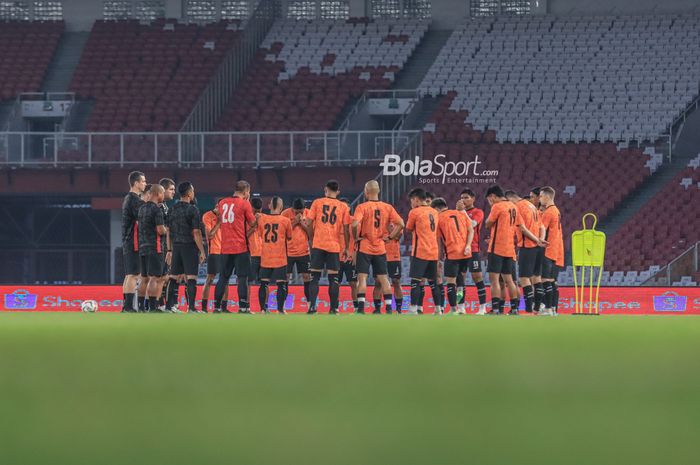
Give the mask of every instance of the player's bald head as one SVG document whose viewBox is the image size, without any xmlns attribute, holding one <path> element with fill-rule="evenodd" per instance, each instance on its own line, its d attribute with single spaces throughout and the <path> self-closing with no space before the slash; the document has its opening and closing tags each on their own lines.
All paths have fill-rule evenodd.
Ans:
<svg viewBox="0 0 700 465">
<path fill-rule="evenodd" d="M 164 193 L 165 190 L 163 186 L 159 184 L 154 184 L 150 186 L 150 191 L 152 195 L 158 195 L 162 193 Z"/>
<path fill-rule="evenodd" d="M 375 180 L 371 180 L 365 183 L 365 191 L 368 193 L 374 194 L 378 194 L 380 189 L 378 182 Z"/>
</svg>

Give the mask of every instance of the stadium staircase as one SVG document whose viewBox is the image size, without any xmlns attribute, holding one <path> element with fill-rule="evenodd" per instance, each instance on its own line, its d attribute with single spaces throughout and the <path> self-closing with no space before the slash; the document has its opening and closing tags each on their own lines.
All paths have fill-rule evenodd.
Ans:
<svg viewBox="0 0 700 465">
<path fill-rule="evenodd" d="M 700 147 L 700 111 L 696 110 L 686 119 L 683 130 L 676 142 L 672 160 L 660 166 L 654 175 L 650 176 L 603 220 L 599 228 L 609 236 L 614 234 L 628 221 L 651 199 L 679 174 L 688 164 L 689 160 L 697 154 Z"/>
<path fill-rule="evenodd" d="M 428 71 L 431 67 L 452 33 L 452 30 L 435 30 L 429 29 L 404 68 L 399 73 L 392 87 L 396 89 L 413 89 L 418 88 Z"/>
<path fill-rule="evenodd" d="M 90 35 L 90 32 L 64 32 L 58 44 L 56 51 L 48 68 L 47 73 L 43 81 L 41 90 L 44 92 L 67 92 L 74 72 L 80 60 L 84 48 Z"/>
</svg>

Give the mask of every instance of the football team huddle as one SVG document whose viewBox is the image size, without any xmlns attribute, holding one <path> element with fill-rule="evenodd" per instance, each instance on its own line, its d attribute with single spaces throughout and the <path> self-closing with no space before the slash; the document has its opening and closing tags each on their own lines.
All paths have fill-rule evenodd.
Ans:
<svg viewBox="0 0 700 465">
<path fill-rule="evenodd" d="M 494 184 L 485 194 L 490 208 L 488 217 L 475 205 L 476 193 L 465 188 L 453 204 L 418 187 L 408 193 L 410 208 L 405 222 L 394 206 L 381 201 L 379 184 L 373 180 L 364 185 L 364 201 L 351 210 L 350 202 L 340 196 L 340 184 L 332 179 L 325 184 L 323 196 L 313 201 L 308 209 L 304 200 L 297 197 L 287 209 L 281 196 L 272 196 L 266 205 L 260 197 L 252 196 L 249 182 L 237 181 L 233 195 L 219 199 L 213 209 L 200 216 L 192 183 L 162 179 L 156 184 L 148 184 L 142 171 L 129 174 L 130 191 L 122 204 L 122 233 L 125 274 L 123 312 L 159 312 L 180 313 L 177 304 L 180 285 L 185 285 L 187 313 L 229 313 L 229 280 L 236 275 L 238 313 L 251 314 L 250 284 L 257 284 L 259 308 L 267 314 L 271 286 L 276 286 L 276 311 L 284 315 L 289 284 L 296 273 L 302 280 L 307 314 L 317 313 L 320 284 L 325 271 L 330 314 L 339 314 L 340 284 L 349 283 L 355 313 L 365 314 L 370 273 L 373 279 L 371 312 L 422 314 L 426 286 L 431 289 L 435 313 L 472 314 L 472 305 L 466 303 L 468 274 L 472 278 L 478 299 L 477 315 L 519 314 L 522 287 L 525 312 L 540 315 L 556 315 L 558 299 L 557 275 L 564 262 L 564 245 L 559 211 L 554 202 L 555 192 L 551 187 L 533 188 L 525 199 Z M 404 296 L 402 287 L 401 242 L 406 232 L 410 238 L 410 300 L 404 311 Z M 488 309 L 480 248 L 482 228 L 488 232 L 487 267 L 492 302 Z M 199 309 L 196 305 L 198 267 L 206 262 L 207 273 Z M 177 191 L 179 198 L 170 209 L 165 203 L 174 199 Z M 210 307 L 212 287 L 215 295 Z"/>
</svg>

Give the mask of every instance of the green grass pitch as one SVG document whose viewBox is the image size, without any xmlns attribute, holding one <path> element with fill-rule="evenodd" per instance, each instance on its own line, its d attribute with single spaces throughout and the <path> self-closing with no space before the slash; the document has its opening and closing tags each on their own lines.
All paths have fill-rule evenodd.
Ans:
<svg viewBox="0 0 700 465">
<path fill-rule="evenodd" d="M 509 318 L 501 317 L 289 316 L 58 314 L 4 314 L 0 316 L 0 461 L 5 464 L 98 465 L 123 464 L 302 464 L 306 465 L 509 464 L 698 464 L 700 429 L 700 317 Z"/>
</svg>

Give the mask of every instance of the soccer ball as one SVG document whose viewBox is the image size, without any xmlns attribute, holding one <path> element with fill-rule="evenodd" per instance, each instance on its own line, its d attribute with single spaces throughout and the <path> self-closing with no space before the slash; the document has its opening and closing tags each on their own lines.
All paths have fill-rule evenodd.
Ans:
<svg viewBox="0 0 700 465">
<path fill-rule="evenodd" d="M 86 300 L 81 303 L 81 310 L 84 312 L 95 313 L 98 309 L 98 305 L 96 301 L 92 300 Z"/>
</svg>

